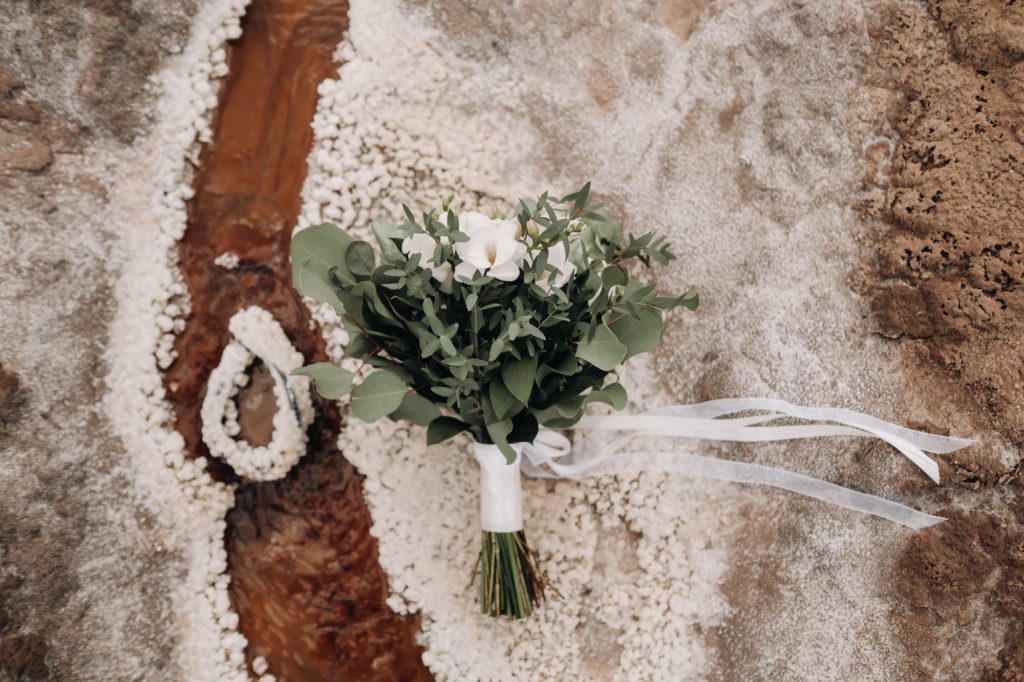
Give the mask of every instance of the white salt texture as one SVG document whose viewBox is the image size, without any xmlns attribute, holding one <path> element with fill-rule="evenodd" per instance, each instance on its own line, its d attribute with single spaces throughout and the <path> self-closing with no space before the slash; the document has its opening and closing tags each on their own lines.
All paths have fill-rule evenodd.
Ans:
<svg viewBox="0 0 1024 682">
<path fill-rule="evenodd" d="M 845 282 L 865 254 L 860 242 L 868 227 L 850 207 L 859 182 L 846 105 L 867 50 L 870 16 L 856 3 L 733 2 L 727 5 L 620 3 L 579 5 L 539 2 L 474 8 L 442 0 L 412 7 L 392 1 L 353 1 L 339 79 L 323 83 L 303 209 L 305 225 L 327 219 L 365 237 L 371 218 L 400 215 L 400 203 L 426 208 L 450 190 L 481 210 L 526 193 L 571 191 L 588 179 L 628 228 L 668 233 L 681 259 L 653 275 L 665 291 L 699 287 L 704 302 L 698 315 L 676 314 L 661 350 L 623 370 L 633 409 L 712 398 L 749 395 L 851 407 L 894 421 L 926 417 L 964 430 L 952 409 L 933 416 L 904 395 L 895 353 L 870 334 L 863 301 Z M 526 482 L 525 528 L 558 592 L 533 618 L 515 623 L 482 619 L 466 583 L 479 549 L 477 475 L 465 441 L 426 449 L 422 429 L 350 421 L 340 447 L 362 472 L 396 609 L 421 611 L 426 662 L 440 679 L 702 679 L 712 670 L 730 668 L 751 675 L 875 679 L 896 664 L 880 580 L 908 532 L 902 529 L 780 492 L 662 475 L 555 484 Z M 857 476 L 857 445 L 841 439 L 785 445 L 708 449 L 838 480 Z M 886 451 L 881 480 L 863 479 L 867 491 L 899 497 L 892 481 L 905 472 L 897 454 Z M 762 555 L 773 561 L 763 580 L 778 587 L 752 610 L 747 576 Z M 345 338 L 328 325 L 327 337 L 338 354 Z M 864 670 L 864 656 L 885 662 Z"/>
</svg>

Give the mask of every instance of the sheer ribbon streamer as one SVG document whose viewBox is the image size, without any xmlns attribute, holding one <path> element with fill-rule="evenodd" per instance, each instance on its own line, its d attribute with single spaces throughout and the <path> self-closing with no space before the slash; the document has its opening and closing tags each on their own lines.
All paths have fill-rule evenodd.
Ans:
<svg viewBox="0 0 1024 682">
<path fill-rule="evenodd" d="M 684 449 L 667 451 L 625 451 L 626 446 L 638 436 L 741 442 L 761 442 L 836 436 L 874 437 L 890 444 L 939 484 L 939 464 L 925 453 L 951 453 L 976 441 L 916 431 L 846 409 L 798 406 L 776 399 L 740 398 L 661 408 L 634 415 L 587 416 L 581 419 L 573 430 L 590 433 L 573 448 L 565 436 L 544 428 L 532 444 L 515 444 L 520 456 L 510 465 L 497 461 L 489 450 L 485 459 L 478 448 L 482 482 L 490 491 L 482 496 L 484 530 L 499 530 L 486 526 L 497 505 L 505 506 L 510 498 L 520 495 L 518 477 L 498 474 L 499 469 L 520 469 L 526 476 L 577 480 L 585 477 L 650 471 L 675 472 L 735 482 L 767 485 L 799 493 L 834 505 L 880 517 L 918 530 L 946 520 L 898 503 L 779 468 L 714 458 Z M 791 425 L 770 425 L 782 418 L 796 418 L 813 423 Z M 766 412 L 757 416 L 729 417 L 734 414 L 751 411 Z M 510 520 L 521 521 L 502 517 L 504 531 Z"/>
</svg>

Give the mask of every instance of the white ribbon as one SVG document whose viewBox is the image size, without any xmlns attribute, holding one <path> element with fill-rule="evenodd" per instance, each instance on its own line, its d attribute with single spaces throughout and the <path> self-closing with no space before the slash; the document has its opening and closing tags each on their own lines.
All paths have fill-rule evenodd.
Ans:
<svg viewBox="0 0 1024 682">
<path fill-rule="evenodd" d="M 677 472 L 735 482 L 774 486 L 852 510 L 877 516 L 918 530 L 946 520 L 904 505 L 786 470 L 755 464 L 719 459 L 686 451 L 621 451 L 637 435 L 740 442 L 762 442 L 832 436 L 874 437 L 890 444 L 939 484 L 939 464 L 925 453 L 949 453 L 970 445 L 976 441 L 919 432 L 846 409 L 799 406 L 775 399 L 744 398 L 711 401 L 692 405 L 666 407 L 638 414 L 582 417 L 573 430 L 595 432 L 576 446 L 569 461 L 560 461 L 571 453 L 567 437 L 544 428 L 532 444 L 516 444 L 517 458 L 512 465 L 490 458 L 487 468 L 481 461 L 482 478 L 499 488 L 486 492 L 491 506 L 498 500 L 509 500 L 520 511 L 516 530 L 521 529 L 521 492 L 518 474 L 520 467 L 526 476 L 577 480 L 585 477 L 650 471 Z M 771 426 L 766 424 L 789 416 L 817 423 Z M 727 418 L 732 414 L 754 410 L 768 413 L 755 416 Z M 509 471 L 499 478 L 495 472 L 503 468 Z M 608 432 L 628 432 L 613 438 Z"/>
<path fill-rule="evenodd" d="M 515 532 L 523 529 L 522 502 L 522 492 L 520 478 L 521 453 L 528 444 L 515 444 L 511 447 L 516 450 L 516 458 L 512 463 L 508 463 L 505 456 L 495 445 L 474 443 L 474 455 L 480 465 L 481 481 L 481 524 L 482 530 L 493 532 Z"/>
</svg>

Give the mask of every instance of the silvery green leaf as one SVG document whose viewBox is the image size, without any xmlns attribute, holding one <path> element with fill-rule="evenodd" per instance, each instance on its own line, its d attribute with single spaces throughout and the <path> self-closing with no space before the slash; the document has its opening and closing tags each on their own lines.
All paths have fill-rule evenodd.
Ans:
<svg viewBox="0 0 1024 682">
<path fill-rule="evenodd" d="M 403 236 L 398 231 L 394 225 L 387 221 L 381 220 L 376 220 L 371 223 L 371 230 L 381 250 L 382 260 L 390 262 L 401 262 L 405 260 L 396 241 L 400 242 Z"/>
<path fill-rule="evenodd" d="M 441 349 L 447 356 L 452 357 L 458 353 L 450 337 L 446 335 L 439 337 L 439 341 Z"/>
<path fill-rule="evenodd" d="M 502 381 L 492 380 L 488 386 L 488 390 L 491 406 L 495 414 L 498 419 L 505 419 L 510 417 L 522 409 L 523 405 L 505 386 Z"/>
<path fill-rule="evenodd" d="M 348 344 L 345 348 L 346 355 L 356 358 L 363 358 L 376 347 L 376 344 L 366 336 L 357 331 L 356 333 L 350 335 L 350 339 Z"/>
<path fill-rule="evenodd" d="M 513 426 L 511 420 L 503 420 L 495 423 L 490 423 L 486 425 L 486 430 L 494 443 L 505 456 L 508 463 L 512 463 L 516 457 L 516 453 L 510 446 L 507 439 L 512 430 Z"/>
<path fill-rule="evenodd" d="M 492 344 L 490 348 L 489 355 L 489 360 L 493 362 L 497 359 L 504 350 L 505 344 L 503 340 L 499 338 L 495 340 Z"/>
<path fill-rule="evenodd" d="M 585 398 L 581 396 L 573 396 L 557 403 L 554 407 L 558 414 L 565 418 L 573 417 L 579 415 L 584 404 Z"/>
<path fill-rule="evenodd" d="M 375 266 L 375 255 L 373 249 L 367 242 L 361 241 L 352 241 L 348 246 L 345 255 L 345 262 L 350 272 L 357 277 L 369 277 L 373 271 Z"/>
<path fill-rule="evenodd" d="M 601 280 L 604 287 L 609 289 L 614 286 L 621 285 L 625 285 L 628 281 L 628 274 L 624 268 L 616 265 L 612 265 L 605 268 L 601 273 Z"/>
<path fill-rule="evenodd" d="M 544 333 L 540 331 L 537 327 L 532 324 L 528 322 L 522 322 L 522 329 L 526 334 L 534 337 L 542 341 L 546 340 Z"/>
<path fill-rule="evenodd" d="M 444 441 L 456 435 L 461 432 L 470 429 L 469 425 L 456 418 L 445 416 L 440 416 L 431 421 L 428 425 L 427 432 L 427 441 L 428 445 L 433 445 Z"/>
<path fill-rule="evenodd" d="M 607 404 L 617 410 L 622 410 L 626 406 L 628 399 L 625 389 L 618 383 L 612 383 L 599 390 L 593 390 L 582 401 L 581 407 L 596 402 Z M 571 416 L 564 413 L 563 416 Z"/>
<path fill-rule="evenodd" d="M 502 381 L 510 393 L 523 404 L 529 404 L 529 399 L 536 377 L 538 360 L 536 355 L 531 355 L 512 362 L 507 362 L 502 365 L 501 372 Z"/>
<path fill-rule="evenodd" d="M 577 358 L 581 359 L 602 370 L 611 371 L 627 356 L 627 348 L 608 327 L 603 321 L 596 328 L 591 338 L 582 340 L 579 344 L 576 353 Z"/>
<path fill-rule="evenodd" d="M 626 358 L 652 350 L 660 340 L 665 328 L 665 322 L 662 314 L 659 310 L 650 308 L 639 308 L 637 319 L 623 315 L 608 326 L 618 339 L 627 349 Z"/>
<path fill-rule="evenodd" d="M 696 310 L 699 305 L 699 296 L 696 288 L 691 287 L 687 292 L 677 297 L 659 297 L 655 299 L 654 305 L 663 310 L 668 310 L 675 307 L 684 307 L 690 310 Z"/>
<path fill-rule="evenodd" d="M 442 414 L 435 403 L 412 391 L 407 391 L 404 396 L 400 405 L 395 411 L 388 415 L 394 421 L 405 420 L 417 425 L 426 426 Z"/>
<path fill-rule="evenodd" d="M 377 370 L 365 378 L 359 385 L 352 389 L 352 398 L 351 409 L 354 415 L 367 422 L 374 422 L 382 417 L 390 414 L 399 408 L 409 388 L 396 374 L 385 370 Z"/>
<path fill-rule="evenodd" d="M 312 377 L 317 392 L 325 398 L 336 400 L 349 392 L 352 383 L 353 373 L 330 363 L 321 362 L 301 367 L 291 371 L 292 375 Z"/>
<path fill-rule="evenodd" d="M 331 275 L 332 269 L 337 269 L 340 278 L 344 280 L 346 275 L 353 285 L 355 280 L 351 276 L 344 261 L 345 254 L 352 238 L 337 226 L 327 223 L 299 230 L 293 237 L 291 247 L 291 255 L 293 282 L 297 289 L 309 297 L 329 303 L 340 311 L 343 305 Z"/>
</svg>

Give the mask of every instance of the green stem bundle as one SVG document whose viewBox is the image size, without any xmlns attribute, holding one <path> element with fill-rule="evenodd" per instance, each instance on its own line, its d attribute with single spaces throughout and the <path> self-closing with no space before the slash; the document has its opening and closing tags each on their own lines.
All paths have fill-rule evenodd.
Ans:
<svg viewBox="0 0 1024 682">
<path fill-rule="evenodd" d="M 545 582 L 538 568 L 536 558 L 527 544 L 524 531 L 515 532 L 482 531 L 482 546 L 479 564 L 479 597 L 481 613 L 492 616 L 506 616 L 513 619 L 528 617 L 544 598 Z"/>
</svg>

